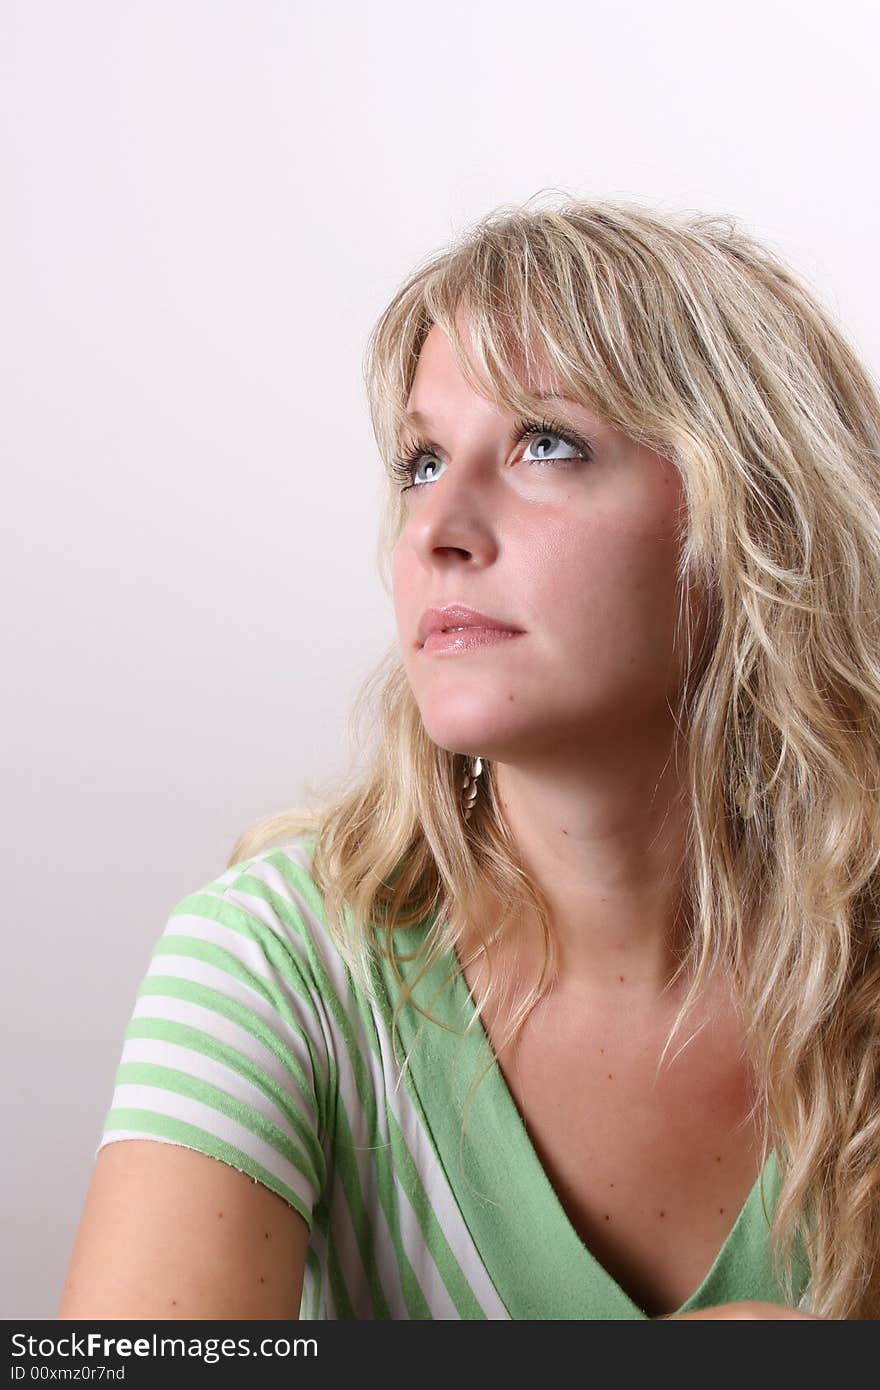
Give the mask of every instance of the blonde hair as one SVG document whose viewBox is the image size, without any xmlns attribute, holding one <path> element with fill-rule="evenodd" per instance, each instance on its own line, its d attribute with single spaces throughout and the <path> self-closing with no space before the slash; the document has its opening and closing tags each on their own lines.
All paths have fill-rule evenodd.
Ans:
<svg viewBox="0 0 880 1390">
<path fill-rule="evenodd" d="M 416 269 L 402 284 L 372 330 L 364 364 L 373 427 L 390 483 L 378 547 L 383 586 L 406 511 L 392 471 L 420 346 L 433 323 L 447 333 L 467 381 L 499 407 L 529 414 L 541 409 L 521 378 L 538 351 L 565 393 L 678 467 L 686 500 L 687 530 L 680 553 L 681 623 L 691 635 L 690 587 L 712 596 L 708 642 L 692 656 L 681 698 L 690 822 L 684 872 L 694 925 L 683 967 L 693 979 L 669 1042 L 717 965 L 733 979 L 756 1077 L 764 1154 L 775 1146 L 783 1180 L 773 1217 L 772 1248 L 784 1281 L 796 1237 L 809 1255 L 812 1312 L 828 1318 L 880 1318 L 877 1254 L 880 1247 L 880 674 L 880 400 L 876 385 L 832 318 L 778 255 L 743 232 L 732 217 L 670 214 L 626 202 L 567 200 L 560 207 L 501 206 Z M 497 802 L 491 764 L 485 765 L 474 813 L 465 823 L 459 799 L 467 760 L 429 740 L 395 645 L 363 685 L 354 710 L 374 732 L 368 770 L 323 793 L 323 807 L 266 818 L 238 839 L 228 864 L 250 857 L 279 836 L 315 834 L 314 872 L 332 930 L 353 973 L 368 982 L 371 951 L 393 959 L 393 929 L 431 919 L 419 958 L 425 970 L 472 926 L 481 886 L 489 884 L 513 920 L 536 913 L 545 938 L 545 968 L 512 1021 L 511 1037 L 552 984 L 553 945 L 546 900 L 524 869 Z M 471 367 L 455 318 L 463 310 L 479 374 Z M 487 960 L 503 925 L 481 941 Z M 482 1013 L 495 986 L 490 982 L 476 1004 Z"/>
</svg>

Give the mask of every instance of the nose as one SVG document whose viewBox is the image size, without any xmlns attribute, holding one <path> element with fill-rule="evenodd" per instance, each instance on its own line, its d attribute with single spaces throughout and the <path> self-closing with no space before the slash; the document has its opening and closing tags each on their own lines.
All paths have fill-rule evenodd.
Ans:
<svg viewBox="0 0 880 1390">
<path fill-rule="evenodd" d="M 494 549 L 492 537 L 500 521 L 502 510 L 498 499 L 493 497 L 491 490 L 475 485 L 472 478 L 461 473 L 443 489 L 447 474 L 435 484 L 425 485 L 432 489 L 432 495 L 419 499 L 409 519 L 408 525 L 410 540 L 425 556 L 460 552 L 467 556 L 485 556 Z"/>
</svg>

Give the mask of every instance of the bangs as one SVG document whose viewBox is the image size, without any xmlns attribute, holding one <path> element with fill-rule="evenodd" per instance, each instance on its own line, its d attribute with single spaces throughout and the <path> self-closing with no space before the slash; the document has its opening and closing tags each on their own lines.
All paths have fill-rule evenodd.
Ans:
<svg viewBox="0 0 880 1390">
<path fill-rule="evenodd" d="M 384 403 L 389 413 L 387 430 L 395 445 L 411 425 L 405 413 L 419 355 L 430 328 L 436 325 L 449 337 L 460 371 L 473 390 L 501 409 L 524 417 L 541 412 L 549 396 L 565 397 L 613 424 L 620 419 L 620 387 L 609 389 L 608 361 L 621 359 L 619 346 L 601 340 L 590 324 L 590 310 L 572 264 L 560 269 L 558 255 L 552 269 L 536 254 L 534 228 L 530 239 L 516 238 L 510 228 L 503 238 L 497 235 L 457 249 L 422 281 L 399 359 L 401 368 Z M 602 323 L 604 315 L 597 311 L 592 321 Z M 560 294 L 560 282 L 569 289 Z"/>
</svg>

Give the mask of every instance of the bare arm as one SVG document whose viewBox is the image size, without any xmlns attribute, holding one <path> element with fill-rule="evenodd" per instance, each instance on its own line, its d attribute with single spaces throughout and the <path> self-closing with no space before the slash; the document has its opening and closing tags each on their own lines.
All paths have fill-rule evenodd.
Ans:
<svg viewBox="0 0 880 1390">
<path fill-rule="evenodd" d="M 103 1147 L 98 1153 L 62 1291 L 58 1319 L 298 1319 L 308 1235 L 307 1222 L 278 1195 L 227 1164 L 199 1152 L 178 1145 L 148 1140 L 120 1140 Z"/>
</svg>

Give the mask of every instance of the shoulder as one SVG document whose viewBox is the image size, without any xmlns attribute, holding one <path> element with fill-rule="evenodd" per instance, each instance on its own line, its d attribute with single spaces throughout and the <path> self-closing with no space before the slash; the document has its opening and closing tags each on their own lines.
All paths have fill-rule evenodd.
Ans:
<svg viewBox="0 0 880 1390">
<path fill-rule="evenodd" d="M 327 924 L 322 895 L 312 875 L 313 840 L 301 837 L 242 860 L 179 899 L 169 911 L 164 928 L 155 944 L 138 994 L 143 1008 L 151 1005 L 143 996 L 175 997 L 174 1008 L 195 1011 L 213 1028 L 221 1026 L 213 1017 L 218 1011 L 227 1017 L 228 1026 L 242 1025 L 251 1031 L 260 1024 L 305 1034 L 323 1055 L 336 1052 L 356 1021 L 371 1015 L 376 1004 L 371 983 L 357 979 Z"/>
<path fill-rule="evenodd" d="M 237 863 L 180 899 L 170 911 L 159 949 L 167 948 L 174 939 L 185 936 L 218 946 L 254 965 L 260 957 L 280 969 L 287 964 L 315 984 L 336 977 L 344 965 L 327 926 L 322 898 L 311 872 L 313 841 L 303 835 L 280 846 L 270 848 Z"/>
<path fill-rule="evenodd" d="M 307 844 L 293 843 L 238 863 L 179 900 L 171 910 L 142 978 L 128 1028 L 99 1147 L 121 1139 L 152 1139 L 196 1149 L 232 1165 L 285 1198 L 309 1224 L 327 1174 L 323 1143 L 333 1117 L 340 1040 L 332 945 L 324 929 L 319 895 L 311 878 Z"/>
</svg>

